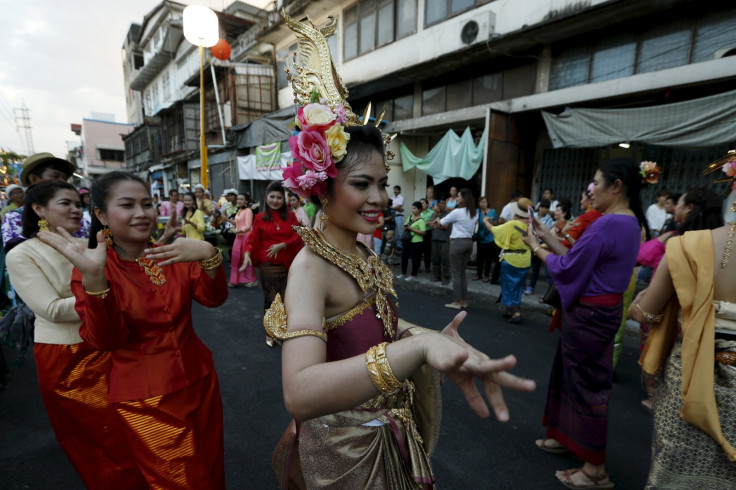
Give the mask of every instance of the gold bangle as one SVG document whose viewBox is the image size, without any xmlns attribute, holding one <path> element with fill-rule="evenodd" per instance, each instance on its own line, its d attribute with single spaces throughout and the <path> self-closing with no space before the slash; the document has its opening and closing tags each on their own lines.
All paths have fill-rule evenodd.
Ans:
<svg viewBox="0 0 736 490">
<path fill-rule="evenodd" d="M 85 293 L 90 296 L 93 297 L 103 299 L 107 296 L 110 290 L 110 287 L 100 291 L 95 292 L 89 291 L 85 289 Z"/>
<path fill-rule="evenodd" d="M 541 247 L 541 245 L 533 249 L 533 254 L 537 255 L 536 254 L 537 252 Z"/>
<path fill-rule="evenodd" d="M 317 330 L 311 329 L 299 329 L 301 330 L 289 331 L 276 337 L 279 340 L 285 340 L 290 338 L 294 338 L 306 336 L 314 336 L 319 338 L 327 342 L 327 337 L 326 333 Z"/>
<path fill-rule="evenodd" d="M 394 375 L 385 354 L 386 342 L 370 348 L 366 353 L 366 364 L 371 380 L 376 388 L 383 394 L 392 394 L 398 391 L 403 385 Z"/>
<path fill-rule="evenodd" d="M 644 311 L 638 302 L 636 306 L 643 316 L 647 323 L 652 324 L 660 323 L 663 317 L 663 312 L 657 315 Z"/>
<path fill-rule="evenodd" d="M 221 251 L 218 248 L 216 254 L 212 257 L 208 259 L 202 260 L 199 262 L 201 267 L 205 270 L 212 270 L 218 268 L 222 264 L 223 260 L 223 256 Z"/>
</svg>

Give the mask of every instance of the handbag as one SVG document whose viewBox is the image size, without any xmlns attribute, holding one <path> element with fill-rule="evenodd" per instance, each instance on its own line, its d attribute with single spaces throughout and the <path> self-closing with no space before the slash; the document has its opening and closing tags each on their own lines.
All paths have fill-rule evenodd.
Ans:
<svg viewBox="0 0 736 490">
<path fill-rule="evenodd" d="M 479 239 L 479 234 L 480 220 L 482 219 L 482 215 L 479 211 L 478 221 L 477 219 L 476 221 L 471 238 L 472 242 L 477 242 Z"/>
<path fill-rule="evenodd" d="M 557 309 L 561 309 L 562 306 L 558 288 L 553 282 L 545 293 L 542 299 L 543 302 Z"/>
<path fill-rule="evenodd" d="M 407 245 L 411 244 L 412 238 L 412 232 L 408 229 L 407 229 L 402 232 L 401 239 L 402 244 Z"/>
</svg>

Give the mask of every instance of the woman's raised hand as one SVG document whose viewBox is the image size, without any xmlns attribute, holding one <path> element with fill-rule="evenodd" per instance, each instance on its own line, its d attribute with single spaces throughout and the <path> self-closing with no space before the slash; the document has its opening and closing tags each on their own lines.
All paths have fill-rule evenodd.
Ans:
<svg viewBox="0 0 736 490">
<path fill-rule="evenodd" d="M 207 242 L 202 240 L 180 238 L 168 245 L 147 249 L 144 251 L 146 258 L 159 262 L 160 267 L 180 262 L 192 262 L 204 260 L 211 258 L 215 255 L 216 251 L 214 246 Z"/>
<path fill-rule="evenodd" d="M 85 243 L 74 237 L 60 226 L 55 233 L 48 231 L 42 231 L 37 234 L 38 238 L 43 242 L 49 245 L 60 253 L 70 261 L 84 276 L 104 278 L 104 271 L 107 259 L 107 243 L 101 231 L 97 233 L 97 239 L 98 245 L 94 250 L 86 247 Z"/>
<path fill-rule="evenodd" d="M 495 361 L 465 342 L 458 333 L 458 327 L 467 314 L 461 311 L 443 331 L 441 335 L 433 334 L 428 335 L 425 353 L 425 359 L 428 364 L 439 371 L 445 373 L 449 379 L 459 386 L 472 410 L 480 417 L 489 417 L 489 410 L 475 383 L 475 377 L 483 383 L 485 393 L 498 420 L 502 422 L 508 421 L 509 413 L 502 394 L 501 387 L 527 392 L 533 391 L 536 386 L 534 381 L 518 377 L 507 372 L 516 365 L 516 358 L 512 355 Z"/>
</svg>

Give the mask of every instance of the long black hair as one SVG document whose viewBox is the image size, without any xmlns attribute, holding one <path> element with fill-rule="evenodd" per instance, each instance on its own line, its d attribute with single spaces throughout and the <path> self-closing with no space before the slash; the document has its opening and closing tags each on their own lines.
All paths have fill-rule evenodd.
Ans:
<svg viewBox="0 0 736 490">
<path fill-rule="evenodd" d="M 267 186 L 265 194 L 266 200 L 269 193 L 274 192 L 279 192 L 283 195 L 284 199 L 282 207 L 278 210 L 280 214 L 280 219 L 283 221 L 287 221 L 289 212 L 285 189 L 280 181 L 273 181 Z M 271 210 L 267 203 L 264 209 L 260 214 L 263 221 L 273 221 Z"/>
<path fill-rule="evenodd" d="M 102 176 L 93 183 L 90 193 L 91 195 L 91 218 L 90 233 L 88 241 L 88 248 L 96 248 L 98 244 L 97 239 L 97 233 L 103 229 L 103 225 L 99 220 L 94 212 L 95 208 L 99 208 L 103 212 L 107 212 L 108 201 L 113 189 L 118 183 L 127 181 L 136 182 L 142 185 L 150 195 L 150 191 L 145 181 L 139 177 L 130 173 L 119 171 L 114 171 Z"/>
<path fill-rule="evenodd" d="M 38 222 L 41 219 L 33 209 L 32 204 L 38 204 L 45 207 L 61 190 L 70 190 L 78 194 L 77 189 L 69 183 L 57 181 L 44 181 L 31 186 L 27 190 L 24 197 L 24 207 L 22 215 L 22 229 L 23 235 L 27 238 L 32 238 L 36 236 L 39 230 Z"/>
<path fill-rule="evenodd" d="M 477 211 L 475 199 L 472 192 L 469 188 L 462 188 L 457 194 L 463 198 L 464 206 L 468 211 L 471 218 L 475 218 L 476 212 Z"/>
<path fill-rule="evenodd" d="M 714 229 L 723 226 L 724 222 L 722 212 L 722 200 L 716 192 L 708 188 L 702 187 L 693 187 L 686 190 L 683 200 L 685 205 L 692 205 L 691 210 L 684 222 L 678 228 L 679 233 L 683 234 L 688 231 Z"/>
<path fill-rule="evenodd" d="M 640 225 L 645 228 L 647 236 L 649 236 L 649 230 L 647 222 L 643 212 L 640 193 L 642 188 L 642 177 L 639 171 L 639 166 L 632 160 L 628 158 L 616 158 L 604 162 L 598 169 L 603 177 L 606 186 L 612 185 L 616 180 L 620 180 L 626 192 L 626 196 L 629 200 L 629 207 L 635 215 Z"/>
<path fill-rule="evenodd" d="M 181 218 L 187 219 L 195 214 L 195 212 L 199 209 L 197 203 L 196 196 L 194 192 L 188 191 L 182 197 L 182 203 L 184 197 L 188 196 L 192 198 L 194 204 L 192 208 L 184 207 L 183 217 Z"/>
</svg>

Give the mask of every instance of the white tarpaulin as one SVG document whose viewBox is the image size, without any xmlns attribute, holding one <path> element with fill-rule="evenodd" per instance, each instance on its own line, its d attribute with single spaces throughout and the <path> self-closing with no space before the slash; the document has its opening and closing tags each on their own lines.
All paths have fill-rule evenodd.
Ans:
<svg viewBox="0 0 736 490">
<path fill-rule="evenodd" d="M 239 180 L 282 180 L 282 172 L 280 168 L 272 167 L 256 167 L 256 154 L 237 157 Z M 286 167 L 291 160 L 291 151 L 281 153 L 281 167 Z"/>
<path fill-rule="evenodd" d="M 683 102 L 638 108 L 616 109 L 566 109 L 559 115 L 542 112 L 550 137 L 555 148 L 570 147 L 598 147 L 633 141 L 656 145 L 675 147 L 708 147 L 733 142 L 736 138 L 736 91 L 729 92 Z"/>
</svg>

